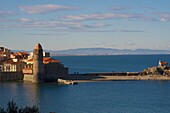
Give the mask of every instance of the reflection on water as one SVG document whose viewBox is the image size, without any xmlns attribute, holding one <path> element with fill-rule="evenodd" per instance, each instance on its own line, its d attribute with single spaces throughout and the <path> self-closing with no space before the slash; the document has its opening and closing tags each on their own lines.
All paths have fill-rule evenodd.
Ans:
<svg viewBox="0 0 170 113">
<path fill-rule="evenodd" d="M 26 102 L 24 103 L 30 103 L 34 105 L 39 105 L 40 101 L 38 100 L 40 100 L 39 93 L 39 85 L 37 84 L 32 84 L 24 83 L 23 86 L 23 95 L 25 96 L 25 100 Z"/>
<path fill-rule="evenodd" d="M 4 104 L 8 102 L 9 100 L 13 100 L 15 101 L 20 105 L 38 105 L 39 103 L 39 85 L 37 84 L 24 83 L 20 82 L 16 83 L 3 82 L 1 83 L 0 84 L 0 97 L 2 97 L 2 100 L 1 98 L 0 103 L 4 103 Z"/>
<path fill-rule="evenodd" d="M 14 83 L 13 81 L 12 83 L 8 82 L 4 82 L 0 83 L 0 95 L 1 99 L 0 100 L 0 105 L 5 106 L 8 102 L 10 100 L 14 100 L 17 104 L 21 106 L 31 105 L 38 105 L 41 111 L 45 112 L 56 111 L 56 106 L 60 105 L 65 105 L 68 96 L 67 89 L 68 86 L 59 86 L 55 83 L 44 83 L 36 84 L 20 82 Z M 48 104 L 48 108 L 47 106 Z M 64 110 L 64 106 L 63 107 Z M 60 108 L 61 110 L 61 107 Z"/>
</svg>

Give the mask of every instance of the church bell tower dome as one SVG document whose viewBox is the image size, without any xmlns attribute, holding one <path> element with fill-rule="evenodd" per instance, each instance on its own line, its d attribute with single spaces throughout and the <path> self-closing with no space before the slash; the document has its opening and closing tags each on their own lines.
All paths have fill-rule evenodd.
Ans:
<svg viewBox="0 0 170 113">
<path fill-rule="evenodd" d="M 34 48 L 34 50 L 41 50 L 42 48 L 41 44 L 37 43 Z"/>
</svg>

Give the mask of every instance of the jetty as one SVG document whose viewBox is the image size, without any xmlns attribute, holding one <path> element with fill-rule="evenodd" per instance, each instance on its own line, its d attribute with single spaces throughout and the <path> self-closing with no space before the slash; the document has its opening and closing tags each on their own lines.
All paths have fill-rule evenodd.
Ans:
<svg viewBox="0 0 170 113">
<path fill-rule="evenodd" d="M 66 78 L 63 79 L 68 80 L 73 80 L 73 81 L 78 83 L 79 82 L 92 82 L 107 81 L 133 81 L 148 80 L 170 80 L 170 76 L 166 76 L 157 74 L 143 75 L 142 74 L 144 73 L 140 72 L 106 72 L 108 73 L 104 72 L 106 73 L 94 73 L 78 74 L 71 74 Z"/>
</svg>

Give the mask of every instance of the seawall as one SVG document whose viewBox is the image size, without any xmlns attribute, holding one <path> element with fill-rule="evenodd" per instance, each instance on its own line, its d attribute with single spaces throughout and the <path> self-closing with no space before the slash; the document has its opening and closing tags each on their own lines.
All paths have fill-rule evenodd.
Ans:
<svg viewBox="0 0 170 113">
<path fill-rule="evenodd" d="M 24 75 L 23 74 L 22 72 L 0 72 L 0 81 L 19 81 L 23 80 Z"/>
</svg>

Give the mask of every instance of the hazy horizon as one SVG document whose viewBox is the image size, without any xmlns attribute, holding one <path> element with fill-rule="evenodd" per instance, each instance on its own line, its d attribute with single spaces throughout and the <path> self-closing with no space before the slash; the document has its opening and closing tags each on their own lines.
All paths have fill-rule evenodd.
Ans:
<svg viewBox="0 0 170 113">
<path fill-rule="evenodd" d="M 170 0 L 125 0 L 108 0 L 104 1 L 94 0 L 88 0 L 84 1 L 76 0 L 29 0 L 0 0 L 0 46 L 4 46 L 13 50 L 32 50 L 36 43 L 40 42 L 45 50 L 63 50 L 81 48 L 100 48 L 125 49 L 129 49 L 133 50 L 138 49 L 165 50 L 170 50 L 169 41 L 170 43 L 170 31 L 169 33 L 170 25 L 170 6 L 169 8 Z"/>
</svg>

